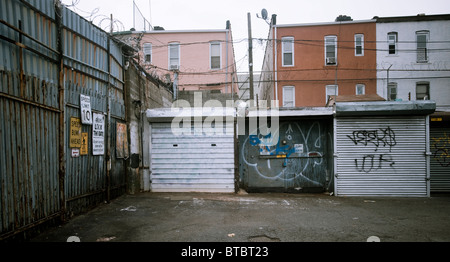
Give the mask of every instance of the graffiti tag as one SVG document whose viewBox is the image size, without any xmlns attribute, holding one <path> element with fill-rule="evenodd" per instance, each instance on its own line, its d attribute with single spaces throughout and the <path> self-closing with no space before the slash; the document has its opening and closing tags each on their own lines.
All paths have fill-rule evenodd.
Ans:
<svg viewBox="0 0 450 262">
<path fill-rule="evenodd" d="M 445 133 L 444 132 L 444 136 L 437 138 L 432 138 L 433 142 L 432 146 L 433 154 L 433 159 L 437 161 L 442 167 L 449 167 L 450 165 L 450 136 Z"/>
<path fill-rule="evenodd" d="M 392 149 L 397 143 L 395 136 L 395 132 L 390 127 L 373 130 L 361 130 L 353 131 L 351 135 L 346 136 L 356 145 L 362 145 L 366 146 L 370 144 L 375 146 L 374 152 L 377 152 L 380 146 L 383 147 L 389 147 L 389 153 Z M 383 167 L 394 168 L 395 163 L 392 156 L 393 155 L 380 153 L 376 154 L 368 154 L 358 157 L 354 159 L 355 166 L 358 172 L 363 172 L 367 173 L 374 172 L 383 168 Z"/>
<path fill-rule="evenodd" d="M 365 146 L 369 144 L 375 145 L 375 151 L 377 151 L 379 146 L 383 146 L 384 147 L 389 146 L 390 149 L 396 145 L 395 133 L 390 127 L 384 128 L 386 129 L 370 130 L 371 131 L 363 130 L 353 131 L 352 135 L 346 135 L 353 141 L 355 145 L 361 144 Z"/>
<path fill-rule="evenodd" d="M 358 159 L 355 159 L 355 165 L 358 171 L 367 173 L 381 169 L 383 165 L 383 163 L 385 163 L 389 165 L 392 169 L 395 162 L 394 163 L 392 156 L 388 154 L 381 154 L 377 155 L 373 154 L 367 154 L 369 155 L 364 155 L 360 160 L 358 163 Z"/>
</svg>

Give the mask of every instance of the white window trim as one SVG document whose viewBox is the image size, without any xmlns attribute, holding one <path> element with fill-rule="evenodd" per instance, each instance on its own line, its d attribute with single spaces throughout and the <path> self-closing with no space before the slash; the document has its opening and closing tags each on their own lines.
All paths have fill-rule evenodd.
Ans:
<svg viewBox="0 0 450 262">
<path fill-rule="evenodd" d="M 430 88 L 430 82 L 416 82 L 416 86 L 415 91 L 416 100 L 420 100 L 417 98 L 417 89 L 419 85 L 424 86 L 426 86 L 427 90 L 426 88 L 426 95 L 425 99 L 420 99 L 421 100 L 430 100 L 431 93 Z"/>
<path fill-rule="evenodd" d="M 392 82 L 388 83 L 388 94 L 387 98 L 389 98 L 386 100 L 390 101 L 396 101 L 394 100 L 398 99 L 398 83 L 396 82 Z M 396 98 L 393 100 L 391 99 L 392 91 L 391 93 L 391 88 L 395 88 L 395 90 Z"/>
<path fill-rule="evenodd" d="M 426 39 L 425 45 L 426 43 L 426 49 L 425 53 L 426 55 L 426 59 L 422 61 L 419 61 L 416 57 L 416 62 L 419 63 L 429 63 L 429 46 L 430 32 L 426 30 L 421 30 L 423 31 L 416 31 L 416 48 L 417 52 L 419 51 L 417 39 L 417 36 L 421 35 L 425 35 Z"/>
<path fill-rule="evenodd" d="M 355 94 L 358 95 L 365 95 L 365 86 L 366 88 L 365 84 L 356 84 Z M 362 87 L 363 88 L 363 92 L 362 94 L 358 94 L 358 87 Z"/>
<path fill-rule="evenodd" d="M 285 67 L 293 67 L 295 64 L 294 56 L 295 58 L 294 51 L 295 48 L 294 43 L 294 37 L 282 37 L 282 49 L 281 47 L 282 53 L 282 66 Z M 288 43 L 292 44 L 292 53 L 291 51 L 292 57 L 292 65 L 285 65 L 284 56 L 285 52 L 284 51 L 284 47 L 286 42 L 290 42 Z"/>
<path fill-rule="evenodd" d="M 286 99 L 287 101 L 286 96 L 286 91 L 284 90 L 291 89 L 292 91 L 292 102 L 293 106 L 291 107 L 295 107 L 295 87 L 293 86 L 283 86 L 283 103 L 282 101 L 283 107 L 286 107 L 285 104 Z"/>
<path fill-rule="evenodd" d="M 324 37 L 324 48 L 325 66 L 337 66 L 338 62 L 337 60 L 338 54 L 337 46 L 338 44 L 337 42 L 338 40 L 336 35 L 329 35 Z M 327 61 L 327 49 L 326 51 L 327 43 L 327 38 L 333 38 L 335 41 L 335 63 L 333 64 L 328 64 Z"/>
<path fill-rule="evenodd" d="M 326 88 L 325 97 L 325 103 L 329 102 L 328 101 L 328 96 L 331 96 L 338 95 L 338 85 L 326 85 L 325 88 Z M 330 88 L 334 88 L 335 90 L 335 94 L 330 94 L 330 95 L 328 93 L 328 89 Z"/>
<path fill-rule="evenodd" d="M 364 34 L 355 34 L 354 40 L 355 42 L 355 56 L 364 56 Z M 357 54 L 357 38 L 360 37 L 361 39 L 361 54 Z"/>
<path fill-rule="evenodd" d="M 209 65 L 210 70 L 221 70 L 222 68 L 222 45 L 221 43 L 217 41 L 212 41 L 214 42 L 210 42 L 210 47 L 209 51 L 210 51 L 209 57 L 209 61 L 210 67 Z M 212 46 L 216 44 L 219 44 L 219 62 L 219 68 L 212 68 L 211 60 L 212 56 Z"/>
<path fill-rule="evenodd" d="M 169 66 L 168 70 L 171 70 L 171 54 L 170 50 L 171 46 L 172 46 L 176 45 L 178 48 L 178 68 L 180 67 L 181 61 L 181 54 L 180 43 L 178 42 L 171 42 L 173 43 L 169 43 L 168 48 L 168 68 Z"/>
<path fill-rule="evenodd" d="M 152 44 L 147 42 L 148 43 L 144 43 L 143 46 L 144 62 L 144 63 L 149 64 L 153 63 L 152 62 L 153 57 L 152 54 Z M 150 61 L 146 61 L 146 55 L 149 54 L 150 56 Z M 150 52 L 148 53 L 147 54 L 146 50 L 148 47 Z"/>
<path fill-rule="evenodd" d="M 388 56 L 396 56 L 398 53 L 398 33 L 396 32 L 389 32 L 387 35 L 387 42 L 388 48 L 387 46 Z M 391 35 L 395 36 L 395 52 L 394 54 L 390 54 L 389 51 L 390 42 L 389 37 Z"/>
</svg>

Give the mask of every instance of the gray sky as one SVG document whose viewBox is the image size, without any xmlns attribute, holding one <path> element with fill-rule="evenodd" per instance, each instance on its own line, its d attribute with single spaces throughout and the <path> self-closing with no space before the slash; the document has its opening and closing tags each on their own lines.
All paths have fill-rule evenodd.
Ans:
<svg viewBox="0 0 450 262">
<path fill-rule="evenodd" d="M 237 67 L 238 72 L 248 72 L 247 50 L 249 45 L 246 40 L 248 36 L 247 13 L 251 12 L 252 38 L 267 38 L 269 27 L 267 23 L 255 15 L 264 8 L 269 12 L 269 19 L 273 13 L 277 15 L 277 24 L 307 23 L 332 22 L 339 15 L 351 16 L 354 20 L 363 20 L 370 19 L 376 16 L 384 17 L 389 16 L 406 16 L 424 13 L 428 15 L 437 14 L 450 14 L 450 2 L 446 0 L 322 0 L 230 0 L 226 1 L 208 0 L 135 0 L 135 2 L 147 20 L 151 22 L 153 26 L 161 26 L 168 30 L 221 29 L 225 29 L 226 21 L 230 20 L 232 29 Z M 71 9 L 104 29 L 108 30 L 108 22 L 102 19 L 111 15 L 121 23 L 115 23 L 119 30 L 128 30 L 133 27 L 133 0 L 62 0 L 63 4 L 70 5 L 75 4 Z M 264 42 L 254 41 L 254 72 L 260 71 L 264 52 Z"/>
</svg>

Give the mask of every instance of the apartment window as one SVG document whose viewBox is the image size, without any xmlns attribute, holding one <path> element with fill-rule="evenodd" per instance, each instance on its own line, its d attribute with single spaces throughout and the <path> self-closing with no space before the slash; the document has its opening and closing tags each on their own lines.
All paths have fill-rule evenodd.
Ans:
<svg viewBox="0 0 450 262">
<path fill-rule="evenodd" d="M 427 31 L 419 31 L 417 32 L 416 32 L 417 52 L 417 62 L 420 63 L 428 62 L 428 55 L 427 44 L 429 37 L 429 32 Z"/>
<path fill-rule="evenodd" d="M 363 84 L 357 84 L 356 87 L 356 95 L 364 95 L 365 93 L 365 85 Z"/>
<path fill-rule="evenodd" d="M 150 43 L 144 43 L 143 47 L 144 61 L 146 63 L 152 63 L 152 44 Z"/>
<path fill-rule="evenodd" d="M 335 36 L 326 36 L 325 39 L 325 64 L 328 65 L 336 65 L 337 63 L 337 37 Z"/>
<path fill-rule="evenodd" d="M 364 56 L 364 35 L 362 34 L 356 34 L 355 37 L 355 56 Z"/>
<path fill-rule="evenodd" d="M 430 98 L 429 90 L 429 86 L 430 86 L 428 82 L 420 82 L 416 84 L 416 100 L 429 100 Z"/>
<path fill-rule="evenodd" d="M 330 98 L 338 95 L 338 86 L 336 85 L 327 85 L 326 88 L 326 103 L 328 102 Z"/>
<path fill-rule="evenodd" d="M 283 89 L 283 107 L 294 107 L 295 105 L 295 90 L 294 86 L 284 86 Z"/>
<path fill-rule="evenodd" d="M 178 70 L 180 65 L 180 47 L 179 43 L 170 43 L 169 46 L 169 70 Z"/>
<path fill-rule="evenodd" d="M 397 54 L 397 48 L 398 36 L 397 32 L 391 32 L 389 33 L 388 34 L 388 49 L 389 55 L 393 55 Z"/>
<path fill-rule="evenodd" d="M 292 37 L 282 37 L 282 65 L 285 66 L 293 66 L 294 64 L 294 38 Z"/>
<path fill-rule="evenodd" d="M 388 86 L 388 100 L 391 101 L 395 101 L 397 98 L 397 83 L 389 83 Z"/>
<path fill-rule="evenodd" d="M 221 46 L 220 42 L 214 42 L 210 43 L 210 68 L 213 69 L 220 69 L 221 67 Z"/>
</svg>

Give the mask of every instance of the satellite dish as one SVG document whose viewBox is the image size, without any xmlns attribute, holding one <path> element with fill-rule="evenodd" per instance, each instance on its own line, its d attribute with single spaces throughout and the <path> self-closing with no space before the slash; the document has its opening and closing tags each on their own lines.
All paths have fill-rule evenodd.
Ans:
<svg viewBox="0 0 450 262">
<path fill-rule="evenodd" d="M 267 20 L 268 16 L 268 13 L 266 9 L 262 9 L 261 11 L 261 15 L 264 20 Z"/>
</svg>

